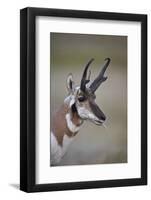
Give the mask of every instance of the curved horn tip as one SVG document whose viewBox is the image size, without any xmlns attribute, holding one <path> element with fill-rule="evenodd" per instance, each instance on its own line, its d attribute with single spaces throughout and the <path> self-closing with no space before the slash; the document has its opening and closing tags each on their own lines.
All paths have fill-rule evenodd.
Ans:
<svg viewBox="0 0 151 200">
<path fill-rule="evenodd" d="M 107 60 L 109 62 L 112 60 L 109 58 L 105 58 L 105 62 Z"/>
<path fill-rule="evenodd" d="M 84 91 L 85 89 L 86 82 L 88 82 L 87 77 L 87 71 L 90 65 L 94 59 L 93 57 L 92 59 L 90 59 L 85 68 L 82 76 L 80 88 L 82 88 L 80 89 Z M 90 75 L 90 70 L 89 72 L 89 77 Z"/>
<path fill-rule="evenodd" d="M 91 58 L 89 62 L 87 63 L 91 64 L 94 60 L 94 58 Z"/>
</svg>

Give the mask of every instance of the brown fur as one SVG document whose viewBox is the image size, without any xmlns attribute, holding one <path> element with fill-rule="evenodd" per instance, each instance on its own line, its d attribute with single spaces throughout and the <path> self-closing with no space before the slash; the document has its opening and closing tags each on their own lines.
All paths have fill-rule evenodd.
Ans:
<svg viewBox="0 0 151 200">
<path fill-rule="evenodd" d="M 68 106 L 67 104 L 63 104 L 60 108 L 53 116 L 52 125 L 52 129 L 53 133 L 56 137 L 59 144 L 60 145 L 62 145 L 64 135 L 66 134 L 67 135 L 70 137 L 76 136 L 77 132 L 74 133 L 69 130 L 67 126 L 66 119 L 65 117 L 67 113 L 71 112 L 71 111 Z M 78 112 L 73 112 L 75 113 L 71 113 L 72 117 L 71 119 L 74 124 L 78 126 L 80 125 L 80 121 L 81 121 L 77 113 Z"/>
</svg>

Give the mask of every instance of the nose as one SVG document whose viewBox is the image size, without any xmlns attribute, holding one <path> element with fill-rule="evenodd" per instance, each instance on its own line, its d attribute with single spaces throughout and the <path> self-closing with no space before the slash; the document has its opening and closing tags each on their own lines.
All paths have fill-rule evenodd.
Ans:
<svg viewBox="0 0 151 200">
<path fill-rule="evenodd" d="M 102 114 L 101 119 L 103 121 L 107 120 L 106 119 L 106 118 L 104 114 L 103 113 L 102 111 L 103 116 Z"/>
<path fill-rule="evenodd" d="M 106 120 L 106 116 L 104 114 L 101 110 L 96 103 L 94 103 L 90 102 L 90 106 L 92 110 L 95 115 L 99 120 L 104 121 Z"/>
</svg>

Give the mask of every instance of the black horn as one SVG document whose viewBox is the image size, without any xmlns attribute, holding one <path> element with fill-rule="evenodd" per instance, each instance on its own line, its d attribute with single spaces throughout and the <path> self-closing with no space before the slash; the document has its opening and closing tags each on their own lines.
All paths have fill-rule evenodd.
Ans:
<svg viewBox="0 0 151 200">
<path fill-rule="evenodd" d="M 95 59 L 92 58 L 87 64 L 84 70 L 81 81 L 80 89 L 84 92 L 85 92 L 86 85 L 90 80 L 87 79 L 87 74 L 88 68 L 93 61 Z M 90 76 L 90 74 L 88 75 Z M 91 77 L 89 77 L 89 78 L 90 78 Z"/>
<path fill-rule="evenodd" d="M 109 64 L 111 59 L 110 58 L 106 58 L 105 61 L 105 63 L 101 71 L 95 80 L 94 80 L 90 86 L 91 91 L 94 93 L 101 84 L 103 82 L 108 78 L 104 76 L 104 74 Z"/>
</svg>

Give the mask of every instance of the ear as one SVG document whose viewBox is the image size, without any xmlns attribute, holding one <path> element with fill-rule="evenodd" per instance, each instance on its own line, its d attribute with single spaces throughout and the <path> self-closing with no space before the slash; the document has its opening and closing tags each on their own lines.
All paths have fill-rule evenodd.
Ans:
<svg viewBox="0 0 151 200">
<path fill-rule="evenodd" d="M 67 78 L 66 84 L 67 86 L 68 91 L 71 93 L 72 92 L 74 87 L 74 83 L 72 74 L 69 74 Z"/>
</svg>

